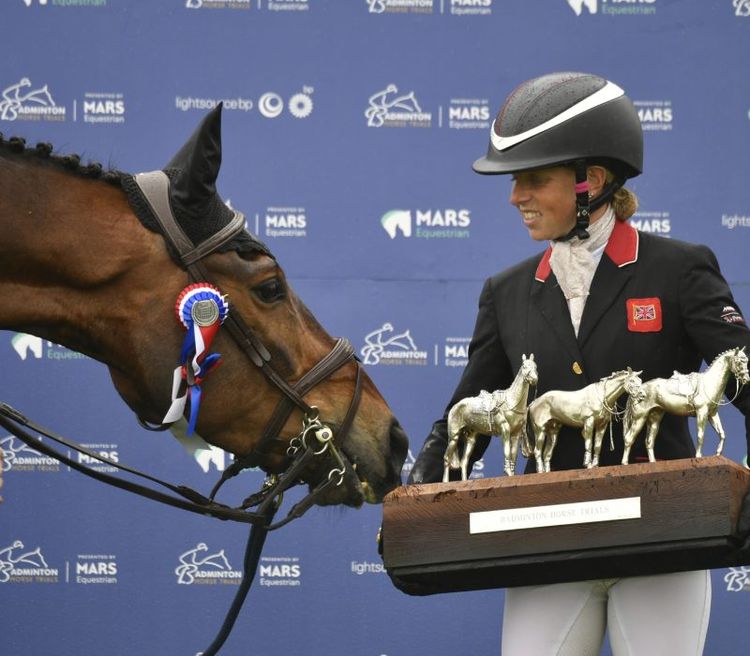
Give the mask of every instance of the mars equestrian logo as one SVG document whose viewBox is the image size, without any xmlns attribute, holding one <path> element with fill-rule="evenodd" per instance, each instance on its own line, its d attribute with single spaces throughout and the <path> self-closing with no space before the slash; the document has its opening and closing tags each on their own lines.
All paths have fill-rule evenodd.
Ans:
<svg viewBox="0 0 750 656">
<path fill-rule="evenodd" d="M 392 241 L 400 235 L 406 238 L 414 237 L 424 239 L 438 239 L 453 238 L 464 239 L 470 237 L 471 211 L 467 209 L 444 208 L 446 209 L 426 210 L 418 209 L 414 210 L 400 209 L 389 210 L 381 216 L 380 223 Z"/>
<path fill-rule="evenodd" d="M 122 93 L 106 92 L 86 92 L 81 104 L 83 120 L 84 123 L 93 124 L 121 124 L 125 122 L 125 101 Z"/>
<path fill-rule="evenodd" d="M 426 351 L 419 350 L 408 329 L 399 333 L 395 332 L 393 325 L 387 322 L 380 328 L 371 332 L 365 336 L 365 344 L 360 351 L 365 364 L 372 365 L 419 365 L 423 366 L 427 364 L 428 355 Z"/>
<path fill-rule="evenodd" d="M 724 580 L 727 585 L 727 592 L 750 592 L 750 567 L 747 566 L 731 567 L 724 577 Z"/>
<path fill-rule="evenodd" d="M 278 556 L 276 557 L 262 557 L 260 561 L 258 573 L 260 585 L 264 587 L 301 587 L 302 570 L 299 557 L 293 556 Z"/>
<path fill-rule="evenodd" d="M 110 585 L 117 584 L 118 567 L 115 554 L 78 554 L 75 564 L 75 583 L 82 585 Z"/>
<path fill-rule="evenodd" d="M 0 440 L 0 451 L 2 454 L 2 471 L 7 472 L 11 471 L 16 472 L 60 472 L 60 463 L 53 458 L 44 455 L 20 441 L 14 436 L 8 436 Z"/>
<path fill-rule="evenodd" d="M 672 130 L 673 118 L 674 118 L 672 104 L 670 100 L 659 100 L 641 101 L 635 100 L 633 103 L 637 111 L 643 130 L 650 130 L 667 131 Z"/>
<path fill-rule="evenodd" d="M 492 0 L 450 0 L 450 13 L 457 16 L 466 16 L 470 15 L 475 16 L 480 15 L 482 16 L 491 15 L 492 11 Z M 442 14 L 442 6 L 441 11 Z"/>
<path fill-rule="evenodd" d="M 590 14 L 615 15 L 650 15 L 656 13 L 655 0 L 565 0 L 578 17 L 586 13 Z"/>
<path fill-rule="evenodd" d="M 447 367 L 465 367 L 468 362 L 468 354 L 470 341 L 470 337 L 446 337 L 443 347 L 443 364 Z"/>
<path fill-rule="evenodd" d="M 630 219 L 629 223 L 638 231 L 652 233 L 667 237 L 671 236 L 671 222 L 670 213 L 666 211 L 649 211 L 647 212 L 639 211 Z"/>
<path fill-rule="evenodd" d="M 733 6 L 735 10 L 735 15 L 739 17 L 750 17 L 750 0 L 733 0 Z"/>
<path fill-rule="evenodd" d="M 35 336 L 22 333 L 16 333 L 11 339 L 11 345 L 19 357 L 23 360 L 31 360 L 42 359 L 63 361 L 87 359 L 88 356 L 66 348 Z"/>
<path fill-rule="evenodd" d="M 181 585 L 206 584 L 210 585 L 223 584 L 239 584 L 242 575 L 241 571 L 235 570 L 231 567 L 223 549 L 210 555 L 207 544 L 202 542 L 195 547 L 185 552 L 179 556 L 180 565 L 174 570 L 177 577 L 177 583 Z"/>
<path fill-rule="evenodd" d="M 0 120 L 11 121 L 19 120 L 26 121 L 64 121 L 66 117 L 66 107 L 57 105 L 47 85 L 39 86 L 33 85 L 29 78 L 24 77 L 20 81 L 5 88 L 0 95 Z"/>
<path fill-rule="evenodd" d="M 487 99 L 455 98 L 450 100 L 448 108 L 448 127 L 452 129 L 478 129 L 489 130 L 490 126 L 491 112 L 488 98 Z"/>
<path fill-rule="evenodd" d="M 425 13 L 432 14 L 434 9 L 434 0 L 366 0 L 369 13 L 379 14 L 388 13 Z"/>
<path fill-rule="evenodd" d="M 267 5 L 267 11 L 305 11 L 309 10 L 309 5 L 308 0 L 268 0 Z"/>
<path fill-rule="evenodd" d="M 386 88 L 370 96 L 367 108 L 364 113 L 367 120 L 367 126 L 377 128 L 385 127 L 392 128 L 400 128 L 415 127 L 428 128 L 432 126 L 432 113 L 423 110 L 413 90 L 407 93 L 401 93 L 395 84 L 389 84 Z"/>
<path fill-rule="evenodd" d="M 307 231 L 308 221 L 305 209 L 298 207 L 268 207 L 264 215 L 265 235 L 271 237 L 290 237 L 299 238 L 307 236 Z"/>
<path fill-rule="evenodd" d="M 21 540 L 15 540 L 12 544 L 0 550 L 0 584 L 11 583 L 59 583 L 59 570 L 49 566 L 39 546 L 33 549 L 28 549 Z"/>
<path fill-rule="evenodd" d="M 580 16 L 582 12 L 584 7 L 592 14 L 597 12 L 597 0 L 566 0 L 575 13 Z"/>
</svg>

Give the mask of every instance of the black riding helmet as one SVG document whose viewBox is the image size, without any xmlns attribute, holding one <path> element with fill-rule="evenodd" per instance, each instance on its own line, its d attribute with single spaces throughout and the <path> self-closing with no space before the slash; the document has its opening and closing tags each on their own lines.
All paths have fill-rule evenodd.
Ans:
<svg viewBox="0 0 750 656">
<path fill-rule="evenodd" d="M 508 174 L 532 169 L 571 164 L 576 171 L 577 224 L 564 239 L 578 236 L 583 239 L 588 237 L 586 230 L 591 212 L 609 200 L 625 181 L 642 173 L 643 141 L 641 124 L 635 107 L 619 86 L 597 75 L 580 73 L 553 73 L 524 82 L 511 93 L 493 122 L 487 155 L 474 163 L 473 169 L 480 174 Z M 602 165 L 613 173 L 614 179 L 593 202 L 589 203 L 586 166 Z"/>
</svg>

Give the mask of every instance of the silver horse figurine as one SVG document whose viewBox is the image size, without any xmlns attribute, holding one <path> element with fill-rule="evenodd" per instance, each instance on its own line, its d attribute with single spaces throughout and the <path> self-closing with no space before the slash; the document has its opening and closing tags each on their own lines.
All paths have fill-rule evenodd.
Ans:
<svg viewBox="0 0 750 656">
<path fill-rule="evenodd" d="M 478 396 L 461 399 L 451 409 L 448 415 L 448 432 L 449 440 L 444 457 L 444 482 L 448 482 L 451 469 L 461 469 L 462 480 L 468 480 L 468 463 L 473 452 L 478 434 L 498 435 L 502 437 L 504 446 L 504 472 L 510 476 L 514 475 L 519 443 L 525 433 L 528 392 L 530 386 L 535 386 L 538 380 L 537 369 L 533 353 L 528 358 L 523 354 L 522 363 L 510 387 L 505 390 L 497 390 L 491 393 L 483 390 Z M 458 450 L 463 441 L 463 454 L 459 457 Z"/>
<path fill-rule="evenodd" d="M 619 397 L 626 392 L 630 394 L 636 393 L 642 382 L 639 377 L 640 371 L 635 372 L 629 367 L 625 370 L 615 372 L 597 382 L 575 391 L 562 391 L 554 390 L 547 392 L 531 403 L 528 410 L 530 423 L 535 437 L 534 454 L 536 461 L 537 472 L 549 472 L 551 460 L 560 430 L 563 425 L 582 429 L 582 434 L 585 444 L 584 466 L 589 468 L 598 466 L 603 436 L 613 416 L 616 412 L 615 405 Z"/>
<path fill-rule="evenodd" d="M 632 396 L 627 403 L 624 421 L 624 448 L 622 464 L 628 464 L 630 448 L 644 425 L 648 423 L 646 442 L 649 460 L 655 462 L 654 444 L 660 423 L 665 412 L 680 416 L 695 416 L 697 427 L 697 445 L 696 456 L 701 458 L 706 424 L 708 421 L 720 437 L 716 455 L 722 454 L 725 438 L 725 434 L 717 411 L 731 372 L 735 377 L 739 386 L 749 383 L 748 358 L 744 347 L 727 350 L 717 355 L 707 369 L 701 373 L 680 374 L 676 371 L 669 379 L 659 378 L 650 380 L 642 385 L 640 395 Z"/>
</svg>

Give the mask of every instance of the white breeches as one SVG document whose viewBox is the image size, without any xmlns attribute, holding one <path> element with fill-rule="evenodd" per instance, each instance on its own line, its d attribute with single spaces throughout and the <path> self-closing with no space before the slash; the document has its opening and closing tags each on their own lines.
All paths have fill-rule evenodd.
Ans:
<svg viewBox="0 0 750 656">
<path fill-rule="evenodd" d="M 502 656 L 599 656 L 607 628 L 613 656 L 700 656 L 703 652 L 711 606 L 711 585 L 710 572 L 704 570 L 652 576 L 567 583 L 506 589 L 502 639 Z"/>
</svg>

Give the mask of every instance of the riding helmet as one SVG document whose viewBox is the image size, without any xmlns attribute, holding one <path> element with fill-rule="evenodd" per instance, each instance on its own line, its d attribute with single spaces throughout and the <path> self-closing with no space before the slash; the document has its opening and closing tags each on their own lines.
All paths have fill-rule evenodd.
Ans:
<svg viewBox="0 0 750 656">
<path fill-rule="evenodd" d="M 476 172 L 484 174 L 505 174 L 531 169 L 570 163 L 584 158 L 588 164 L 602 164 L 622 179 L 635 177 L 642 172 L 643 140 L 640 120 L 632 103 L 619 86 L 601 77 L 591 74 L 563 72 L 549 74 L 524 82 L 511 93 L 493 122 L 487 155 L 474 163 L 473 167 Z"/>
</svg>

